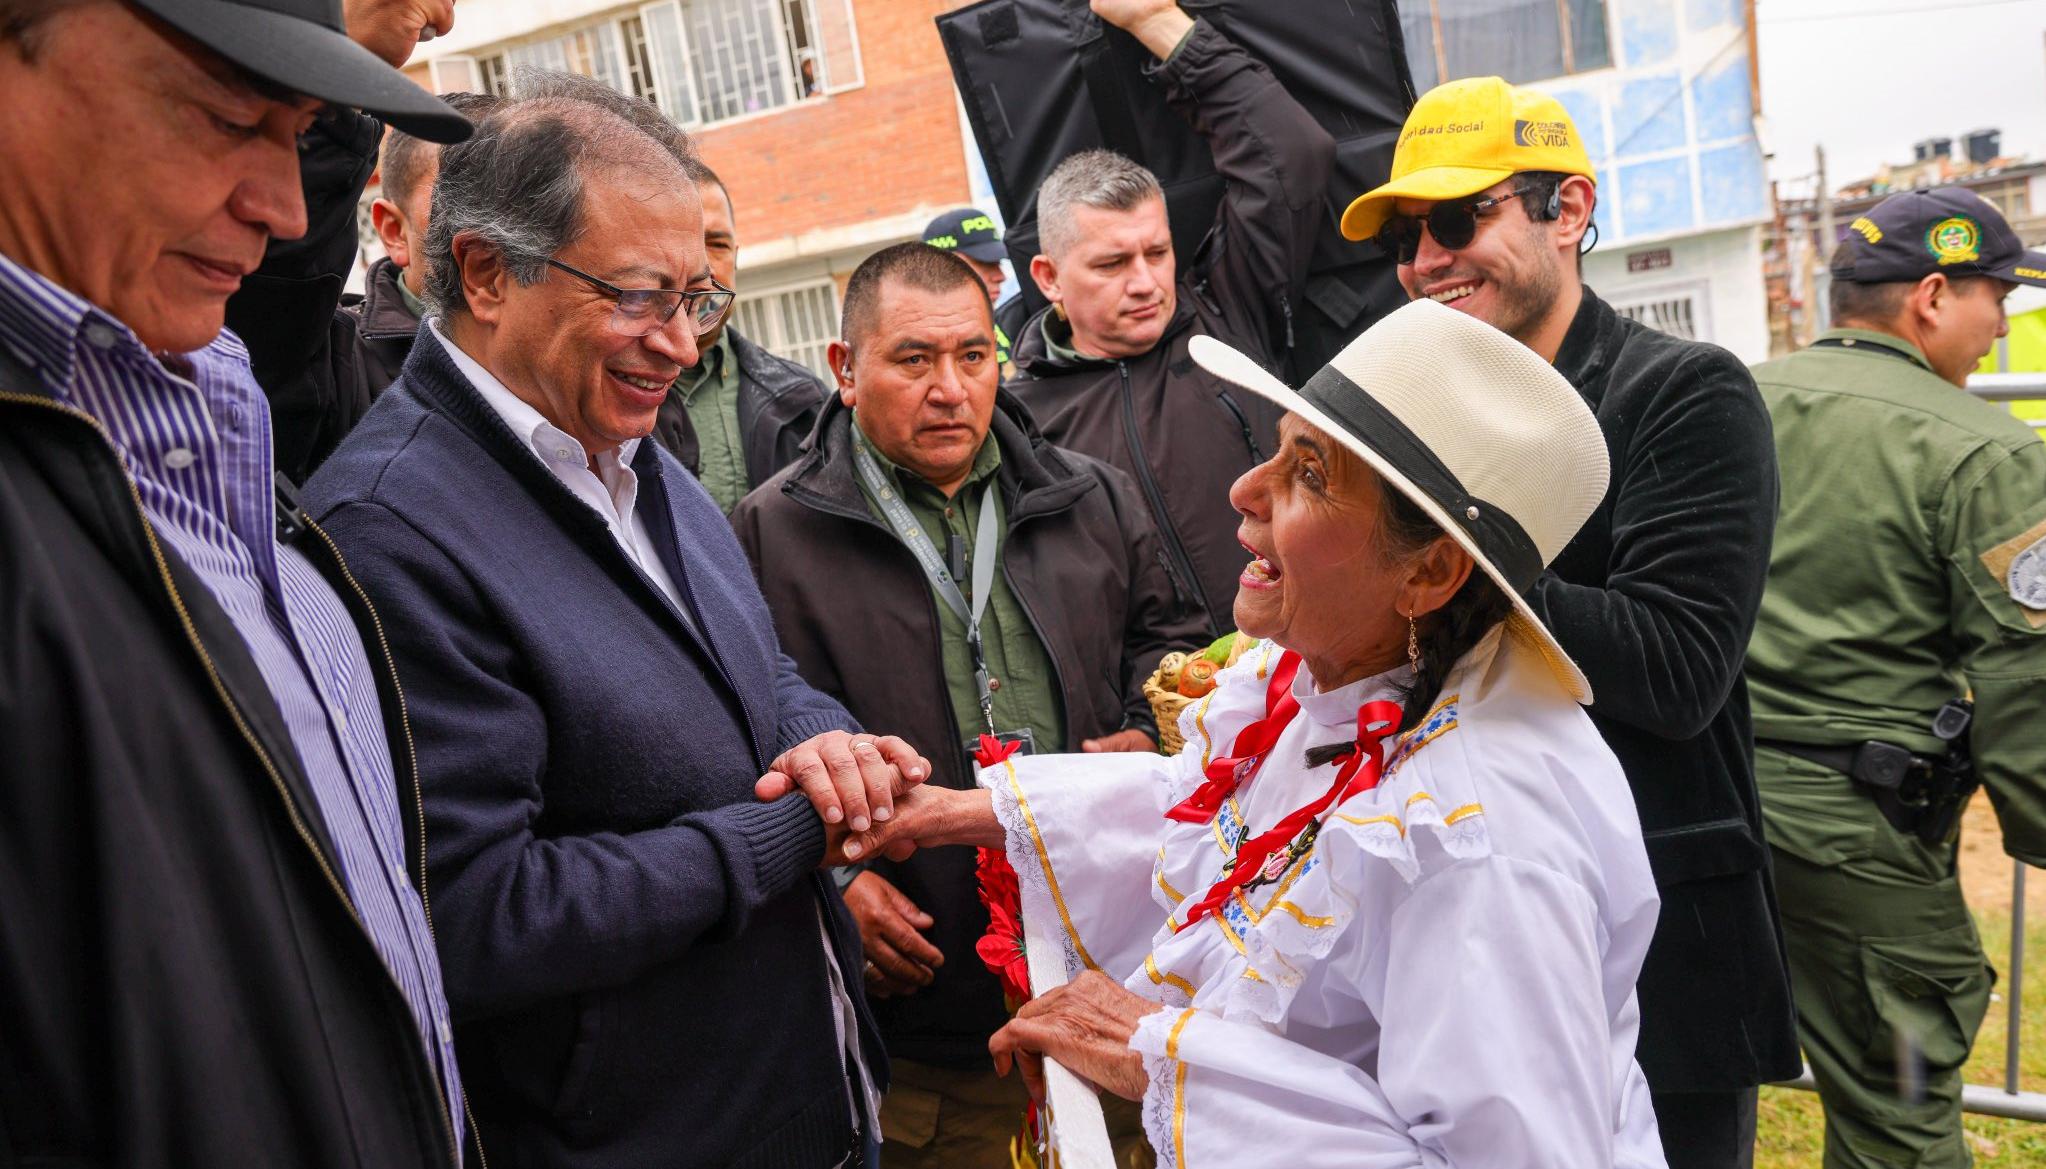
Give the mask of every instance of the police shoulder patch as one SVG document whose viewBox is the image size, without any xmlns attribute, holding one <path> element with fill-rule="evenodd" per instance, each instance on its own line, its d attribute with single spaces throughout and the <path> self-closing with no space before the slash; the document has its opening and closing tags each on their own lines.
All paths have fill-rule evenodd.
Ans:
<svg viewBox="0 0 2046 1169">
<path fill-rule="evenodd" d="M 1982 565 L 2022 610 L 2025 623 L 2034 629 L 2046 628 L 2046 519 L 1982 554 L 1980 558 Z"/>
<path fill-rule="evenodd" d="M 2006 574 L 2006 582 L 2013 600 L 2030 609 L 2046 611 L 2046 536 L 2015 553 Z"/>
</svg>

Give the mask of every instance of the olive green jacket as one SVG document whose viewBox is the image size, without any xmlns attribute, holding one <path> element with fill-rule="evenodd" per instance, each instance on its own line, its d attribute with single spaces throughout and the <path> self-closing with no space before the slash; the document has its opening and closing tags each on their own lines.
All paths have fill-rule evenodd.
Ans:
<svg viewBox="0 0 2046 1169">
<path fill-rule="evenodd" d="M 1755 377 L 1773 418 L 1782 488 L 1770 573 L 1747 664 L 1756 738 L 1829 746 L 1881 739 L 1934 755 L 1944 748 L 1929 726 L 1943 701 L 1971 691 L 1977 707 L 1971 744 L 2013 856 L 2046 865 L 2046 443 L 2000 407 L 1973 398 L 1934 374 L 1917 348 L 1888 334 L 1836 328 L 1805 351 L 1755 367 Z M 1840 792 L 1815 790 L 1809 769 L 1787 767 L 1783 755 L 1764 749 L 1756 760 L 1774 843 L 1817 864 L 1839 860 L 1816 809 L 1836 805 Z"/>
</svg>

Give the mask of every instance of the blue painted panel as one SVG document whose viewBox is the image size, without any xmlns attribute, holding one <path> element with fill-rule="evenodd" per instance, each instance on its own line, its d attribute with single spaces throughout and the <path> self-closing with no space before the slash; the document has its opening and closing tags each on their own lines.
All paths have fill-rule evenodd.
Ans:
<svg viewBox="0 0 2046 1169">
<path fill-rule="evenodd" d="M 1612 151 L 1620 158 L 1685 147 L 1687 140 L 1681 85 L 1678 74 L 1672 71 L 1627 81 L 1621 87 L 1619 99 L 1613 110 L 1614 141 Z"/>
<path fill-rule="evenodd" d="M 1692 103 L 1695 114 L 1697 138 L 1701 143 L 1752 136 L 1753 130 L 1747 54 L 1741 53 L 1692 81 Z"/>
<path fill-rule="evenodd" d="M 1593 219 L 1599 230 L 1601 242 L 1609 242 L 1623 236 L 1625 227 L 1621 210 L 1621 191 L 1615 174 L 1611 169 L 1595 167 L 1597 196 Z"/>
<path fill-rule="evenodd" d="M 1765 169 L 1759 146 L 1751 140 L 1746 142 L 1701 152 L 1699 156 L 1702 222 L 1718 224 L 1753 221 L 1767 215 Z"/>
<path fill-rule="evenodd" d="M 1627 165 L 1620 168 L 1622 177 L 1622 210 L 1628 239 L 1691 230 L 1698 226 L 1691 184 L 1692 158 L 1685 157 Z"/>
<path fill-rule="evenodd" d="M 1602 104 L 1594 94 L 1581 89 L 1551 91 L 1564 107 L 1583 139 L 1588 156 L 1596 163 L 1607 157 L 1609 150 L 1602 113 Z"/>
<path fill-rule="evenodd" d="M 1690 32 L 1700 32 L 1722 26 L 1743 27 L 1744 23 L 1740 0 L 1685 0 L 1685 25 Z"/>
<path fill-rule="evenodd" d="M 1620 66 L 1631 70 L 1673 62 L 1677 55 L 1679 35 L 1676 7 L 1672 0 L 1609 0 L 1609 7 L 1618 9 L 1614 14 L 1622 50 Z"/>
</svg>

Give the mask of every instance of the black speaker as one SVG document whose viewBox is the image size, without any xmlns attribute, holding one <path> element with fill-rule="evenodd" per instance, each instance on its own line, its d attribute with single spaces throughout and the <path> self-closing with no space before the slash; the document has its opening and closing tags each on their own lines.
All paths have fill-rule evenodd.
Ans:
<svg viewBox="0 0 2046 1169">
<path fill-rule="evenodd" d="M 1162 182 L 1180 264 L 1193 263 L 1213 222 L 1223 188 L 1204 141 L 1170 108 L 1142 71 L 1154 58 L 1133 37 L 1100 22 L 1084 0 L 985 0 L 936 18 L 971 128 L 1008 226 L 1005 241 L 1031 311 L 1044 304 L 1027 272 L 1037 248 L 1036 191 L 1057 164 L 1078 150 L 1112 148 L 1147 166 Z M 1394 0 L 1182 0 L 1182 9 L 1212 25 L 1264 63 L 1336 141 L 1337 153 L 1324 207 L 1325 227 L 1306 276 L 1305 303 L 1294 314 L 1294 347 L 1287 364 L 1299 378 L 1311 373 L 1368 325 L 1406 300 L 1389 261 L 1374 244 L 1346 242 L 1338 229 L 1339 214 L 1353 197 L 1387 180 L 1394 145 L 1415 97 Z"/>
</svg>

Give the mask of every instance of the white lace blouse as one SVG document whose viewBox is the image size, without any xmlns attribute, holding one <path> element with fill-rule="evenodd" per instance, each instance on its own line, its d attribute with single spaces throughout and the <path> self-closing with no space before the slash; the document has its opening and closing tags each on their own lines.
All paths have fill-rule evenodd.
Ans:
<svg viewBox="0 0 2046 1169">
<path fill-rule="evenodd" d="M 1206 824 L 1177 823 L 1161 814 L 1196 790 L 1208 759 L 1227 755 L 1238 731 L 1265 715 L 1266 681 L 1281 652 L 1269 642 L 1252 646 L 1183 717 L 1184 754 L 1023 757 L 983 771 L 1031 919 L 1059 921 L 1069 974 L 1096 967 L 1167 1008 L 1146 1016 L 1132 1041 L 1150 1076 L 1143 1114 L 1163 1167 L 1274 1165 L 1360 1169 L 1397 1166 L 1656 1167 L 1665 1165 L 1646 1083 L 1634 1059 L 1639 1013 L 1634 988 L 1659 906 L 1623 772 L 1581 709 L 1552 682 L 1537 653 L 1497 630 L 1458 664 L 1426 719 L 1388 746 L 1383 782 L 1330 810 L 1310 848 L 1267 882 L 1234 893 L 1218 912 L 1174 932 L 1183 912 L 1215 884 L 1238 844 L 1329 789 L 1335 766 L 1307 767 L 1306 748 L 1354 738 L 1360 703 L 1395 697 L 1405 669 L 1318 694 L 1304 665 L 1293 683 L 1301 708 L 1254 777 Z"/>
</svg>

